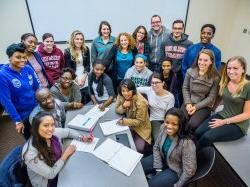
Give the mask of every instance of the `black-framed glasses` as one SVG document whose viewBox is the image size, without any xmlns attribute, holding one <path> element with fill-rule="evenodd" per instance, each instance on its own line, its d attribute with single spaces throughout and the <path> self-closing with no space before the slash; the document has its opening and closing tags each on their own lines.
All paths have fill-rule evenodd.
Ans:
<svg viewBox="0 0 250 187">
<path fill-rule="evenodd" d="M 163 82 L 157 81 L 153 82 L 151 82 L 151 85 L 158 85 Z"/>
</svg>

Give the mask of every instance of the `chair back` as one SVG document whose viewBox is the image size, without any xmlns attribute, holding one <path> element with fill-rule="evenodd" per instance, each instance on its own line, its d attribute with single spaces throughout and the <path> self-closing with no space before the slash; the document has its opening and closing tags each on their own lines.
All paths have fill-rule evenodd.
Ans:
<svg viewBox="0 0 250 187">
<path fill-rule="evenodd" d="M 197 155 L 197 169 L 195 175 L 187 182 L 190 183 L 191 183 L 203 178 L 208 175 L 211 170 L 212 170 L 215 160 L 215 149 L 211 146 L 207 147 L 206 147 L 200 150 Z"/>
</svg>

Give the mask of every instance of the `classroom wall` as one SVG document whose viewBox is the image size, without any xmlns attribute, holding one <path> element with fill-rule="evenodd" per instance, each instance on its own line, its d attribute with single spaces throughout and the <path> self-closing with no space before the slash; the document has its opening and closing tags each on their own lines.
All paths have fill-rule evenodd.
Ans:
<svg viewBox="0 0 250 187">
<path fill-rule="evenodd" d="M 213 43 L 221 49 L 222 53 L 222 60 L 225 61 L 233 55 L 243 55 L 250 63 L 250 16 L 249 12 L 250 6 L 250 0 L 244 0 L 190 0 L 189 10 L 186 27 L 186 33 L 190 35 L 190 40 L 196 43 L 200 41 L 200 29 L 203 24 L 208 23 L 213 23 L 217 28 Z M 0 42 L 0 63 L 7 63 L 7 57 L 5 54 L 6 47 L 13 42 L 19 42 L 21 35 L 26 32 L 32 32 L 31 24 L 29 18 L 25 0 L 0 0 L 0 25 L 1 29 Z M 64 44 L 59 46 L 62 50 L 68 46 Z M 243 34 L 243 28 L 247 28 L 247 34 Z M 248 67 L 248 74 L 250 74 L 250 67 Z"/>
<path fill-rule="evenodd" d="M 24 33 L 28 32 L 32 32 L 32 29 L 28 14 L 27 8 L 26 7 L 25 0 L 1 0 L 0 3 L 0 26 L 1 30 L 0 39 L 0 63 L 7 63 L 8 61 L 7 55 L 5 54 L 6 48 L 10 44 L 15 42 L 15 43 L 20 41 L 20 36 Z"/>
</svg>

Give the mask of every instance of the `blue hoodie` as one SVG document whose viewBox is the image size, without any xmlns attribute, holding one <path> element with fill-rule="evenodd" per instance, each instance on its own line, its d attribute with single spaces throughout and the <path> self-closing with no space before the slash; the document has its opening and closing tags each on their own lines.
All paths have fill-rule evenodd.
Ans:
<svg viewBox="0 0 250 187">
<path fill-rule="evenodd" d="M 199 43 L 189 46 L 184 55 L 184 56 L 182 64 L 182 70 L 183 76 L 185 76 L 187 69 L 190 68 L 195 61 L 197 57 L 197 56 L 202 49 L 208 49 L 212 51 L 213 51 L 215 58 L 215 64 L 218 71 L 220 70 L 221 64 L 221 52 L 217 47 L 210 43 L 206 44 Z"/>
<path fill-rule="evenodd" d="M 28 117 L 32 110 L 37 104 L 35 97 L 35 92 L 40 87 L 40 83 L 33 69 L 28 66 L 26 66 L 19 72 L 16 71 L 9 66 L 9 64 L 6 64 L 1 67 L 0 72 L 0 102 L 4 107 L 6 111 L 10 114 L 11 118 L 14 122 L 20 122 Z"/>
</svg>

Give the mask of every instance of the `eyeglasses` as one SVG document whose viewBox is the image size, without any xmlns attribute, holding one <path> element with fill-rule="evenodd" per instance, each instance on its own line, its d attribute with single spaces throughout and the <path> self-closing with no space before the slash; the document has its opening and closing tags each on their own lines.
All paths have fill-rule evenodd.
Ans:
<svg viewBox="0 0 250 187">
<path fill-rule="evenodd" d="M 163 83 L 158 81 L 156 82 L 151 82 L 151 85 L 160 85 L 158 84 Z"/>
<path fill-rule="evenodd" d="M 71 80 L 70 78 L 61 76 L 61 78 L 63 81 L 71 83 L 72 82 L 72 78 Z"/>
<path fill-rule="evenodd" d="M 153 21 L 155 22 L 151 22 L 151 24 L 158 24 L 162 22 L 160 21 Z"/>
</svg>

